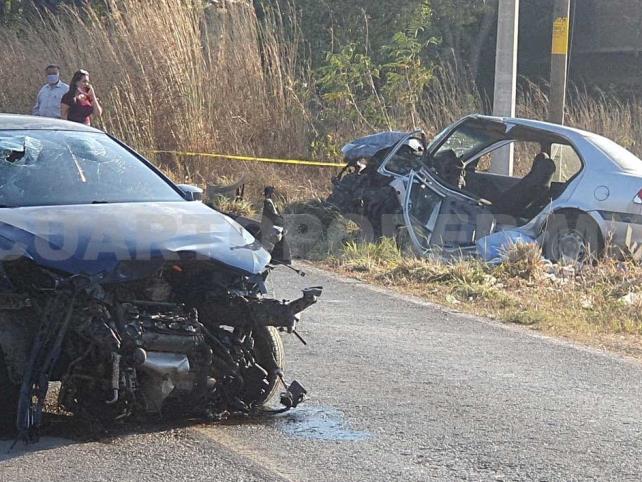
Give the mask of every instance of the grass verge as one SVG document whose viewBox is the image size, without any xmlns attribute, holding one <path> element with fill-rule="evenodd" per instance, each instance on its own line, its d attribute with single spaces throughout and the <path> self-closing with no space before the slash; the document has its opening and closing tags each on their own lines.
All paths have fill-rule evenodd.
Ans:
<svg viewBox="0 0 642 482">
<path fill-rule="evenodd" d="M 622 353 L 642 360 L 642 268 L 631 262 L 624 262 L 608 259 L 596 266 L 556 266 L 544 261 L 537 245 L 517 245 L 509 249 L 502 264 L 493 266 L 474 259 L 446 261 L 436 258 L 420 258 L 403 256 L 391 239 L 374 244 L 347 243 L 341 252 L 317 263 L 321 266 L 364 281 L 414 295 L 459 311 L 524 326 L 543 333 Z"/>
</svg>

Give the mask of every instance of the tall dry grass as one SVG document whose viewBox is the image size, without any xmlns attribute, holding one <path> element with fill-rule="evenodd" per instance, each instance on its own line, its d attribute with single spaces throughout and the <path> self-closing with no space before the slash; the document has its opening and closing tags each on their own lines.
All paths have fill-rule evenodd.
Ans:
<svg viewBox="0 0 642 482">
<path fill-rule="evenodd" d="M 463 117 L 472 113 L 482 113 L 489 112 L 490 101 L 478 90 L 474 81 L 470 76 L 468 71 L 459 69 L 450 64 L 439 64 L 434 71 L 434 76 L 429 88 L 426 92 L 421 106 L 417 108 L 421 115 L 422 129 L 428 133 L 436 134 L 450 124 Z"/>
<path fill-rule="evenodd" d="M 590 91 L 585 87 L 571 85 L 569 91 L 566 118 L 565 122 L 570 126 L 593 132 L 607 137 L 617 142 L 642 158 L 642 97 L 628 98 L 624 99 L 595 89 Z M 526 79 L 521 79 L 517 105 L 518 116 L 536 119 L 547 119 L 549 99 L 546 93 L 547 86 L 543 87 Z"/>
<path fill-rule="evenodd" d="M 58 62 L 66 79 L 79 67 L 87 69 L 106 110 L 97 124 L 139 150 L 156 149 L 212 152 L 292 158 L 313 157 L 336 161 L 339 146 L 353 137 L 371 133 L 370 124 L 349 121 L 339 115 L 325 116 L 323 111 L 330 108 L 317 94 L 304 58 L 300 59 L 302 37 L 290 12 L 268 11 L 268 18 L 259 21 L 250 0 L 226 0 L 207 6 L 200 0 L 106 0 L 108 14 L 89 8 L 79 10 L 71 8 L 0 31 L 2 58 L 0 65 L 0 111 L 28 113 L 43 79 L 43 66 Z M 151 156 L 178 180 L 205 184 L 224 179 L 245 179 L 256 195 L 265 184 L 274 185 L 291 200 L 325 195 L 332 170 L 303 168 L 158 155 Z M 466 73 L 445 65 L 436 67 L 434 78 L 412 111 L 420 115 L 414 122 L 407 114 L 389 118 L 387 127 L 398 129 L 422 128 L 432 135 L 460 117 L 473 112 L 488 112 L 489 104 Z M 608 135 L 642 156 L 642 102 L 596 96 L 577 89 L 570 96 L 568 124 Z M 524 117 L 545 118 L 548 99 L 543 88 L 523 80 L 517 110 Z M 336 125 L 325 125 L 323 119 L 333 118 Z M 288 16 L 287 29 L 280 15 Z"/>
<path fill-rule="evenodd" d="M 4 46 L 0 71 L 0 111 L 28 113 L 43 79 L 43 67 L 51 62 L 61 65 L 63 78 L 69 79 L 77 68 L 86 68 L 106 111 L 96 124 L 140 150 L 152 149 L 293 157 L 307 155 L 308 149 L 306 130 L 309 125 L 303 105 L 296 94 L 299 89 L 296 28 L 286 39 L 277 11 L 263 22 L 258 22 L 251 0 L 231 0 L 206 7 L 201 0 L 107 0 L 109 15 L 91 8 L 79 10 L 70 8 L 57 15 L 48 15 L 22 24 L 13 30 L 0 29 L 0 44 Z M 201 184 L 225 176 L 246 177 L 285 186 L 296 178 L 299 185 L 306 186 L 307 171 L 296 169 L 283 170 L 262 166 L 159 155 L 157 160 L 178 179 L 188 178 Z"/>
</svg>

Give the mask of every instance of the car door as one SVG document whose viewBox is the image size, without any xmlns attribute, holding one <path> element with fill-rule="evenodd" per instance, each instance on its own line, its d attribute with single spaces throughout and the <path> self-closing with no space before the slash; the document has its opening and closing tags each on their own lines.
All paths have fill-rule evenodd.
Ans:
<svg viewBox="0 0 642 482">
<path fill-rule="evenodd" d="M 409 177 L 407 190 L 403 205 L 403 211 L 404 219 L 408 233 L 413 245 L 414 250 L 420 255 L 425 255 L 430 251 L 433 235 L 439 216 L 440 210 L 446 196 L 435 184 L 416 172 L 412 172 Z"/>
<path fill-rule="evenodd" d="M 425 255 L 436 248 L 445 251 L 464 251 L 468 249 L 474 249 L 476 241 L 493 232 L 495 228 L 495 217 L 487 205 L 483 201 L 472 198 L 446 188 L 425 172 L 411 173 L 403 207 L 404 221 L 415 251 L 420 255 Z"/>
</svg>

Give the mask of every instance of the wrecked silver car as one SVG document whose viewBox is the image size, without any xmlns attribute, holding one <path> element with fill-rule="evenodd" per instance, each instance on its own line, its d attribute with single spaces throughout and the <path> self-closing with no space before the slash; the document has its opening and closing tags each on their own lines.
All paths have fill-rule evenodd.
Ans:
<svg viewBox="0 0 642 482">
<path fill-rule="evenodd" d="M 384 132 L 352 141 L 342 149 L 348 166 L 333 180 L 333 191 L 328 201 L 345 214 L 359 216 L 368 221 L 374 236 L 390 235 L 409 242 L 420 256 L 437 250 L 443 253 L 485 253 L 487 244 L 502 239 L 528 239 L 539 242 L 546 256 L 552 260 L 577 260 L 599 255 L 607 248 L 618 253 L 639 254 L 642 235 L 642 161 L 615 142 L 595 134 L 563 126 L 531 120 L 473 115 L 462 119 L 443 131 L 429 144 L 422 133 Z M 514 151 L 515 176 L 490 173 L 492 158 L 498 151 L 510 148 Z"/>
<path fill-rule="evenodd" d="M 270 399 L 281 392 L 281 411 L 298 405 L 306 391 L 296 382 L 286 385 L 283 372 L 284 354 L 280 331 L 295 333 L 300 312 L 315 303 L 322 290 L 317 287 L 307 289 L 293 302 L 266 297 L 266 281 L 272 267 L 270 253 L 238 223 L 196 200 L 198 188 L 175 185 L 146 160 L 115 139 L 95 129 L 71 122 L 21 116 L 0 115 L 0 419 L 5 430 L 14 428 L 22 439 L 33 440 L 42 421 L 45 398 L 51 381 L 61 381 L 58 402 L 62 408 L 99 426 L 130 417 L 186 415 L 218 420 L 229 415 L 259 413 Z"/>
</svg>

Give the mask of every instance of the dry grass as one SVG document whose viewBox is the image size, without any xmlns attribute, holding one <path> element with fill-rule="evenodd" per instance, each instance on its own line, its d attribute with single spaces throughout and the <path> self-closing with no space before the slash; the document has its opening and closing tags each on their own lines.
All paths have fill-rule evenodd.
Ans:
<svg viewBox="0 0 642 482">
<path fill-rule="evenodd" d="M 429 136 L 433 136 L 452 123 L 461 118 L 472 113 L 481 113 L 489 111 L 489 101 L 481 95 L 472 79 L 467 72 L 458 70 L 449 64 L 441 64 L 435 69 L 434 78 L 422 101 L 422 105 L 416 109 L 421 113 L 421 127 Z"/>
<path fill-rule="evenodd" d="M 337 161 L 338 148 L 351 137 L 371 133 L 367 122 L 354 124 L 335 115 L 336 125 L 325 125 L 323 112 L 329 107 L 316 95 L 305 60 L 300 58 L 302 38 L 293 15 L 288 11 L 288 28 L 284 28 L 280 11 L 272 11 L 264 21 L 258 21 L 251 0 L 230 0 L 207 6 L 200 0 L 106 0 L 109 16 L 87 7 L 83 10 L 65 9 L 61 13 L 0 30 L 3 58 L 0 68 L 0 112 L 29 112 L 43 77 L 43 66 L 53 62 L 60 64 L 66 80 L 79 67 L 88 69 L 106 111 L 98 125 L 143 152 L 148 149 L 212 152 L 290 158 L 313 158 Z M 290 201 L 326 195 L 332 170 L 226 161 L 207 158 L 149 155 L 177 180 L 204 185 L 218 182 L 223 176 L 248 183 L 248 195 L 257 199 L 264 185 L 273 185 Z M 488 111 L 488 101 L 482 98 L 468 74 L 446 65 L 437 65 L 433 81 L 413 110 L 420 115 L 414 122 L 406 117 L 389 119 L 390 128 L 399 129 L 422 128 L 431 135 L 467 113 Z M 642 143 L 642 102 L 590 96 L 579 90 L 570 97 L 569 124 L 604 133 L 640 154 Z M 523 80 L 519 100 L 519 115 L 545 119 L 547 98 L 542 88 Z"/>
<path fill-rule="evenodd" d="M 0 90 L 0 111 L 29 113 L 43 76 L 43 67 L 50 63 L 60 63 L 65 80 L 78 68 L 87 68 L 106 111 L 96 124 L 140 150 L 154 149 L 284 157 L 306 157 L 309 152 L 307 112 L 298 96 L 302 83 L 298 70 L 298 40 L 296 32 L 286 37 L 279 23 L 278 12 L 261 24 L 257 19 L 251 1 L 230 1 L 221 3 L 226 7 L 205 6 L 201 0 L 108 0 L 110 15 L 105 16 L 90 8 L 81 11 L 72 9 L 18 26 L 15 30 L 0 29 L 0 42 L 3 46 L 3 60 L 0 64 L 0 82 L 7 87 Z M 310 178 L 310 170 L 157 154 L 154 159 L 176 178 L 202 184 L 215 181 L 222 176 L 245 177 L 248 182 L 262 185 L 265 181 L 298 197 L 318 188 L 313 181 L 324 179 L 319 170 Z"/>
<path fill-rule="evenodd" d="M 571 86 L 568 101 L 566 117 L 566 123 L 571 126 L 599 134 L 612 139 L 642 158 L 642 97 L 624 99 L 602 92 L 589 92 L 576 86 Z M 544 120 L 548 118 L 548 97 L 544 88 L 525 79 L 521 79 L 520 91 L 517 104 L 517 115 L 523 117 Z"/>
<path fill-rule="evenodd" d="M 541 260 L 536 246 L 516 244 L 507 251 L 505 262 L 497 266 L 490 266 L 478 260 L 457 260 L 448 262 L 438 259 L 412 258 L 401 254 L 391 239 L 378 244 L 350 244 L 339 254 L 326 261 L 325 265 L 341 272 L 361 279 L 425 298 L 461 311 L 527 326 L 531 329 L 625 352 L 642 359 L 642 267 L 630 262 L 624 262 L 608 259 L 596 266 L 570 267 L 554 266 Z"/>
<path fill-rule="evenodd" d="M 535 243 L 515 243 L 508 248 L 504 254 L 505 262 L 500 265 L 498 269 L 502 275 L 510 277 L 515 277 L 527 280 L 539 280 L 544 276 L 547 264 L 543 258 L 541 247 Z"/>
<path fill-rule="evenodd" d="M 257 216 L 258 212 L 257 208 L 250 201 L 243 199 L 238 199 L 220 195 L 217 195 L 210 200 L 209 204 L 216 209 L 224 213 L 239 216 L 250 218 L 253 218 Z"/>
</svg>

